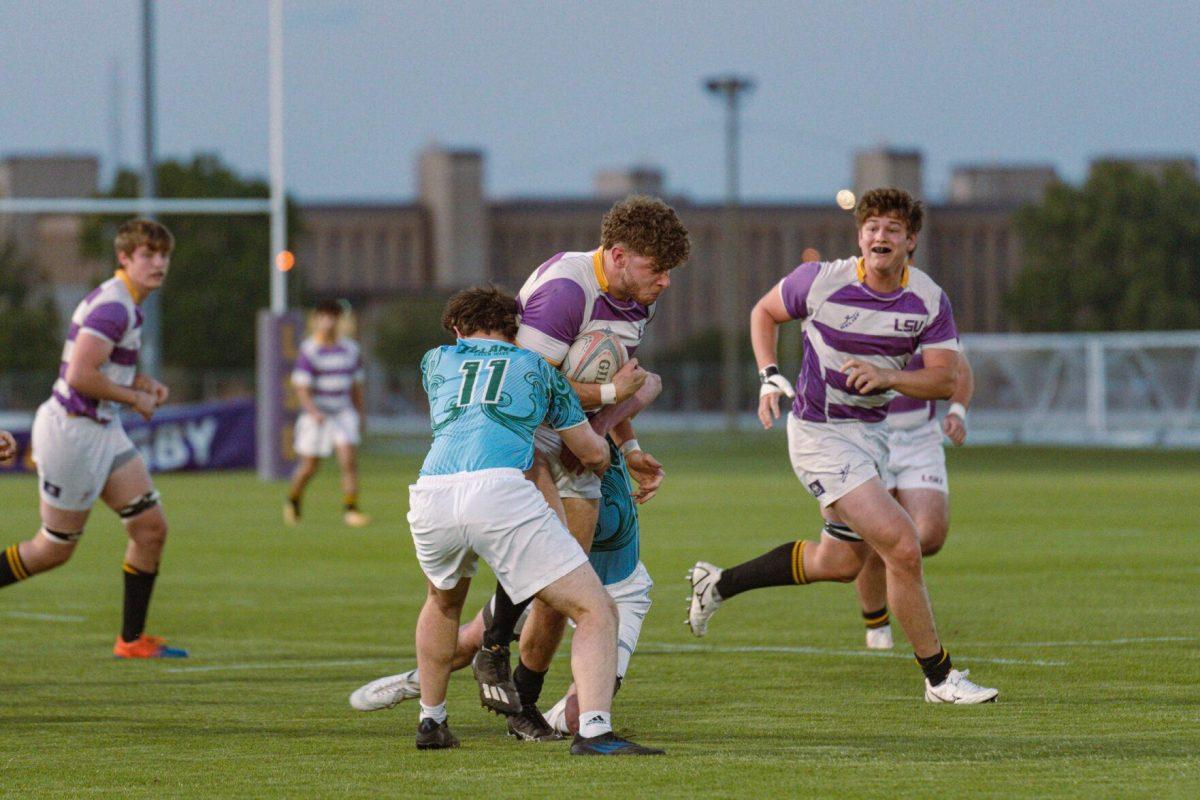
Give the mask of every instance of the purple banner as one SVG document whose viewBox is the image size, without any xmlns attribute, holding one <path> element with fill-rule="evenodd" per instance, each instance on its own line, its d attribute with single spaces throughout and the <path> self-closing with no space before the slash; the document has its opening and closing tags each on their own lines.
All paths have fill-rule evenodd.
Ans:
<svg viewBox="0 0 1200 800">
<path fill-rule="evenodd" d="M 163 407 L 148 423 L 137 415 L 123 415 L 122 423 L 150 471 L 157 472 L 252 468 L 255 463 L 255 401 L 250 398 L 203 404 L 184 404 Z M 11 464 L 0 468 L 0 472 L 26 472 L 36 470 L 31 452 L 30 431 L 12 431 L 18 445 L 18 458 Z"/>
</svg>

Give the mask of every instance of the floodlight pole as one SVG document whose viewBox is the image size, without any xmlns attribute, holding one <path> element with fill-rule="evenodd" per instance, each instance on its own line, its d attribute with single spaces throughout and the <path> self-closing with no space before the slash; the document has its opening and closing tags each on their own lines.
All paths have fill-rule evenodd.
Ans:
<svg viewBox="0 0 1200 800">
<path fill-rule="evenodd" d="M 284 176 L 283 109 L 283 0 L 270 0 L 269 19 L 269 127 L 270 173 L 270 306 L 272 313 L 279 315 L 287 311 L 287 274 L 285 269 L 292 265 L 282 261 L 287 242 Z"/>
<path fill-rule="evenodd" d="M 138 215 L 148 218 L 154 218 L 153 202 L 157 193 L 155 165 L 155 138 L 154 13 L 152 0 L 142 0 L 142 82 L 143 152 L 140 194 L 142 202 Z M 144 315 L 140 354 L 140 370 L 152 376 L 161 378 L 161 299 L 157 292 L 152 294 L 141 304 Z"/>
<path fill-rule="evenodd" d="M 741 398 L 742 369 L 739 348 L 739 332 L 745 321 L 741 318 L 739 262 L 740 228 L 739 199 L 739 103 L 741 94 L 753 90 L 755 82 L 747 77 L 730 74 L 707 79 L 704 84 L 707 91 L 723 98 L 726 110 L 725 142 L 726 148 L 726 187 L 722 237 L 723 251 L 720 273 L 722 329 L 722 405 L 726 429 L 731 431 L 736 428 Z"/>
</svg>

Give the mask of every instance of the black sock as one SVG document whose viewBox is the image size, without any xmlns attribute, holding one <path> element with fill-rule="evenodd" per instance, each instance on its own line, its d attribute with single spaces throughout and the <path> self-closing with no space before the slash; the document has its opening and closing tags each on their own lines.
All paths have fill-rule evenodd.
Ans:
<svg viewBox="0 0 1200 800">
<path fill-rule="evenodd" d="M 125 584 L 122 632 L 121 636 L 124 641 L 131 642 L 137 639 L 144 631 L 150 601 L 157 573 L 149 573 L 141 571 L 126 562 L 123 567 Z"/>
<path fill-rule="evenodd" d="M 931 686 L 937 686 L 945 681 L 952 667 L 951 659 L 947 651 L 943 647 L 939 652 L 927 658 L 915 657 Z"/>
<path fill-rule="evenodd" d="M 807 540 L 798 540 L 780 546 L 757 558 L 724 570 L 716 586 L 717 592 L 722 599 L 727 599 L 748 590 L 774 586 L 802 584 L 807 583 L 803 566 L 803 550 L 807 544 Z"/>
<path fill-rule="evenodd" d="M 485 614 L 486 627 L 483 638 L 483 648 L 491 649 L 497 646 L 506 647 L 513 641 L 515 627 L 522 613 L 532 600 L 531 598 L 519 604 L 514 604 L 501 585 L 497 583 L 496 590 L 492 603 L 491 620 L 487 621 Z"/>
<path fill-rule="evenodd" d="M 871 629 L 881 628 L 890 624 L 890 618 L 885 604 L 880 610 L 871 612 L 863 611 L 862 614 L 866 628 Z"/>
<path fill-rule="evenodd" d="M 527 708 L 536 704 L 539 698 L 548 670 L 540 672 L 529 669 L 523 662 L 519 662 L 518 666 L 513 674 L 513 680 L 523 707 Z"/>
<path fill-rule="evenodd" d="M 0 588 L 25 579 L 30 576 L 19 554 L 19 547 L 16 543 L 0 552 Z"/>
</svg>

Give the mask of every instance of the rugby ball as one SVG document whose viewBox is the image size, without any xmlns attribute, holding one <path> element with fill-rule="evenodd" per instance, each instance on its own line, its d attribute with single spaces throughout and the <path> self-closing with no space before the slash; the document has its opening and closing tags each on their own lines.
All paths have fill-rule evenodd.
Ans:
<svg viewBox="0 0 1200 800">
<path fill-rule="evenodd" d="M 615 373 L 628 361 L 626 348 L 617 335 L 608 330 L 594 330 L 580 335 L 572 344 L 561 366 L 561 370 L 567 378 L 579 383 L 610 383 Z"/>
</svg>

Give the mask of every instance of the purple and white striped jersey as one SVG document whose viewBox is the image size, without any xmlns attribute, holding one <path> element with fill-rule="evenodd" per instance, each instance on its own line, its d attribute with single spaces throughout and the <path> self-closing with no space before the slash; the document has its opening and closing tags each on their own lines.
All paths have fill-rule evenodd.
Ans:
<svg viewBox="0 0 1200 800">
<path fill-rule="evenodd" d="M 52 397 L 69 413 L 107 423 L 117 416 L 120 404 L 110 400 L 102 400 L 83 395 L 66 382 L 67 367 L 79 336 L 85 334 L 97 337 L 113 345 L 112 353 L 99 369 L 102 374 L 116 384 L 127 387 L 134 383 L 141 340 L 142 312 L 135 301 L 133 291 L 122 271 L 118 271 L 114 276 L 97 287 L 80 302 L 73 313 L 61 359 L 58 377 L 53 386 Z"/>
<path fill-rule="evenodd" d="M 904 368 L 919 348 L 959 350 L 957 334 L 949 299 L 931 278 L 916 268 L 906 267 L 900 290 L 886 295 L 873 292 L 864 284 L 865 270 L 860 259 L 851 258 L 830 262 L 809 262 L 800 265 L 777 285 L 788 316 L 801 320 L 805 339 L 804 354 L 792 413 L 802 420 L 817 422 L 863 421 L 881 423 L 887 416 L 887 404 L 897 393 L 887 390 L 863 395 L 848 386 L 841 366 L 852 357 L 886 369 Z"/>
<path fill-rule="evenodd" d="M 537 268 L 518 293 L 520 324 L 516 339 L 518 346 L 538 352 L 556 367 L 562 363 L 572 343 L 582 334 L 595 330 L 608 330 L 617 335 L 626 347 L 628 357 L 633 357 L 642 340 L 646 324 L 653 317 L 654 305 L 647 306 L 632 300 L 620 301 L 608 294 L 608 284 L 603 268 L 603 251 L 599 249 L 591 252 L 565 252 L 557 254 Z"/>
<path fill-rule="evenodd" d="M 898 393 L 889 403 L 887 407 L 887 419 L 889 426 L 894 430 L 909 430 L 920 426 L 935 418 L 936 401 L 915 399 Z M 924 361 L 922 355 L 919 351 L 906 366 L 904 370 L 915 370 L 924 368 Z"/>
<path fill-rule="evenodd" d="M 321 344 L 310 336 L 301 343 L 291 377 L 292 385 L 310 388 L 314 403 L 323 413 L 337 413 L 352 407 L 351 390 L 354 384 L 363 382 L 365 375 L 359 345 L 351 339 L 342 338 L 332 344 Z"/>
</svg>

